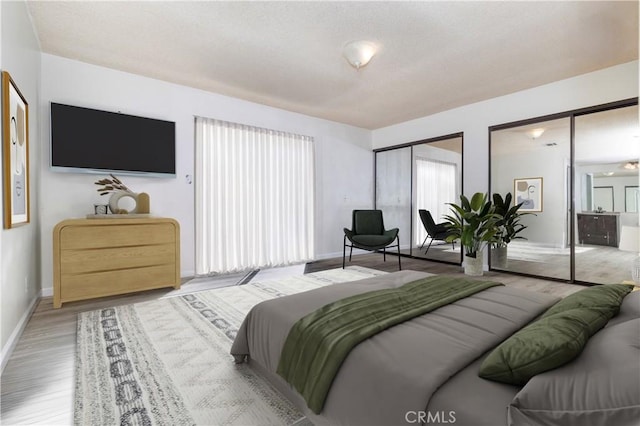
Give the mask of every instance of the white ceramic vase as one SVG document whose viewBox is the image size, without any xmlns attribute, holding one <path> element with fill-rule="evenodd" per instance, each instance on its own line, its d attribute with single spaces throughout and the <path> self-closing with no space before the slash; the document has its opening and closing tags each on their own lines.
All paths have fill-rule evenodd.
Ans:
<svg viewBox="0 0 640 426">
<path fill-rule="evenodd" d="M 125 197 L 129 197 L 133 199 L 136 205 L 132 211 L 127 211 L 127 213 L 135 213 L 137 208 L 137 198 L 138 194 L 126 191 L 118 191 L 112 193 L 109 200 L 109 208 L 112 214 L 118 214 L 123 210 L 119 205 L 120 200 Z"/>
</svg>

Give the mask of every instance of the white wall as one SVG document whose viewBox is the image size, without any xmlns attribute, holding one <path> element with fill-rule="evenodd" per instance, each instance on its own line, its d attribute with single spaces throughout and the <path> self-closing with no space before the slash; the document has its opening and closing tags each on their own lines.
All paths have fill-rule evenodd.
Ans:
<svg viewBox="0 0 640 426">
<path fill-rule="evenodd" d="M 31 223 L 11 229 L 0 231 L 0 260 L 1 264 L 0 283 L 0 344 L 2 348 L 2 367 L 4 367 L 7 357 L 16 341 L 39 294 L 39 228 L 38 211 L 40 206 L 38 201 L 39 187 L 39 161 L 40 157 L 39 112 L 38 104 L 39 94 L 40 59 L 38 40 L 35 36 L 25 2 L 4 2 L 0 2 L 1 44 L 0 65 L 3 71 L 8 71 L 29 105 L 29 143 Z"/>
<path fill-rule="evenodd" d="M 567 147 L 560 146 L 547 148 L 547 150 L 535 150 L 525 153 L 512 153 L 492 158 L 492 192 L 499 193 L 504 197 L 509 191 L 515 198 L 514 185 L 514 178 L 543 177 L 542 197 L 543 211 L 522 217 L 521 223 L 528 227 L 519 235 L 534 243 L 538 243 L 556 247 L 565 247 L 567 243 L 568 225 L 568 197 L 567 193 L 568 189 L 565 185 L 567 178 L 565 167 L 569 162 L 569 153 L 561 148 Z"/>
<path fill-rule="evenodd" d="M 95 181 L 103 175 L 72 174 L 52 172 L 49 168 L 50 101 L 175 121 L 177 150 L 176 179 L 164 179 L 122 176 L 123 181 L 135 191 L 149 193 L 153 215 L 176 218 L 181 225 L 182 276 L 191 276 L 194 270 L 194 187 L 186 182 L 185 175 L 194 175 L 194 115 L 208 117 L 313 136 L 315 142 L 316 168 L 316 257 L 329 257 L 342 252 L 342 228 L 350 225 L 352 208 L 371 208 L 373 198 L 373 160 L 370 131 L 219 95 L 199 90 L 50 55 L 42 54 L 41 140 L 42 158 L 40 164 L 42 176 L 41 206 L 42 236 L 42 285 L 46 288 L 52 287 L 52 230 L 56 223 L 67 218 L 82 217 L 92 212 L 94 202 L 105 201 L 97 195 Z"/>
<path fill-rule="evenodd" d="M 631 62 L 545 85 L 457 108 L 373 131 L 373 148 L 380 148 L 464 131 L 464 192 L 469 195 L 479 191 L 486 192 L 488 188 L 488 127 L 495 125 L 586 107 L 638 96 L 638 61 Z"/>
</svg>

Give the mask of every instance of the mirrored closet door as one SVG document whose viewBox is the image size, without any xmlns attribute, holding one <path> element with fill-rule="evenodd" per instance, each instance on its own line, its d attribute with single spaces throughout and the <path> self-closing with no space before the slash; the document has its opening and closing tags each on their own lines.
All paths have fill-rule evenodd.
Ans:
<svg viewBox="0 0 640 426">
<path fill-rule="evenodd" d="M 376 153 L 376 209 L 382 210 L 385 229 L 399 228 L 399 238 L 401 249 L 405 250 L 409 248 L 411 231 L 411 147 L 388 150 Z"/>
<path fill-rule="evenodd" d="M 630 271 L 634 261 L 638 257 L 640 237 L 637 206 L 638 164 L 640 157 L 640 126 L 638 120 L 638 105 L 575 116 L 575 165 L 574 169 L 575 217 L 575 280 L 596 283 L 618 283 L 630 279 Z"/>
<path fill-rule="evenodd" d="M 462 161 L 463 135 L 459 133 L 376 151 L 376 208 L 383 210 L 386 228 L 398 227 L 401 241 L 401 253 L 404 255 L 449 263 L 461 264 L 461 253 L 459 245 L 445 242 L 446 234 L 443 229 L 444 216 L 449 214 L 449 203 L 458 202 L 462 189 Z"/>
<path fill-rule="evenodd" d="M 514 235 L 508 235 L 503 245 L 491 249 L 491 269 L 545 276 L 565 280 L 570 280 L 570 247 L 569 242 L 570 220 L 570 117 L 544 121 L 491 131 L 491 192 L 500 194 L 503 199 L 508 193 L 512 194 L 513 201 L 511 207 L 522 202 L 520 223 L 526 227 Z"/>
<path fill-rule="evenodd" d="M 459 203 L 462 186 L 462 137 L 458 136 L 453 138 L 431 142 L 413 145 L 413 171 L 412 175 L 413 189 L 413 229 L 411 255 L 417 257 L 454 263 L 459 263 L 461 257 L 459 244 L 446 243 L 445 239 L 447 234 L 443 230 L 444 216 L 450 214 L 450 207 L 448 203 Z"/>
<path fill-rule="evenodd" d="M 632 280 L 632 270 L 640 252 L 640 225 L 638 219 L 638 164 L 640 157 L 640 133 L 637 98 L 624 101 L 558 114 L 550 118 L 535 119 L 492 127 L 490 131 L 490 192 L 503 196 L 509 192 L 514 196 L 511 207 L 521 202 L 519 223 L 525 226 L 517 235 L 510 235 L 508 244 L 495 244 L 490 253 L 490 269 L 582 283 L 599 284 L 627 282 Z"/>
</svg>

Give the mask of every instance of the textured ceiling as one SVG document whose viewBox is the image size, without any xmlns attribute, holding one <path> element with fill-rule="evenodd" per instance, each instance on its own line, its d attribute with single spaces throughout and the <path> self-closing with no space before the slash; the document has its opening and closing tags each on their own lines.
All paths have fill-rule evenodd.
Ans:
<svg viewBox="0 0 640 426">
<path fill-rule="evenodd" d="M 27 1 L 44 52 L 201 89 L 369 129 L 374 129 L 638 59 L 638 2 L 590 2 L 174 2 L 83 2 Z M 347 42 L 360 39 L 372 40 L 382 47 L 369 65 L 356 72 L 342 57 L 342 48 Z"/>
</svg>

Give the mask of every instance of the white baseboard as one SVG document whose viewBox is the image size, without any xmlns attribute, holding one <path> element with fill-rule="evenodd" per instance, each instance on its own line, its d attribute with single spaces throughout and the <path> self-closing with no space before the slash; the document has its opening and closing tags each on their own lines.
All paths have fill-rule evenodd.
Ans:
<svg viewBox="0 0 640 426">
<path fill-rule="evenodd" d="M 35 308 L 40 297 L 36 296 L 31 302 L 29 306 L 25 311 L 19 321 L 3 348 L 0 354 L 0 374 L 2 373 L 15 347 L 27 324 L 29 319 Z"/>
<path fill-rule="evenodd" d="M 321 260 L 335 258 L 342 258 L 343 254 L 343 252 L 339 251 L 341 252 L 327 253 L 318 255 L 314 258 L 317 260 Z M 358 249 L 354 249 L 353 252 L 354 255 L 372 253 L 372 252 L 364 250 Z M 348 256 L 349 252 L 348 253 L 348 249 L 346 255 Z"/>
</svg>

